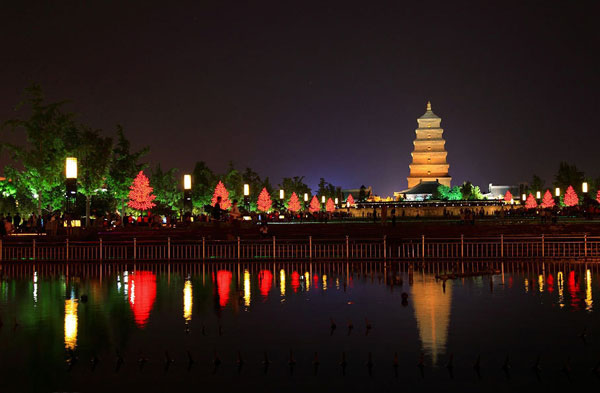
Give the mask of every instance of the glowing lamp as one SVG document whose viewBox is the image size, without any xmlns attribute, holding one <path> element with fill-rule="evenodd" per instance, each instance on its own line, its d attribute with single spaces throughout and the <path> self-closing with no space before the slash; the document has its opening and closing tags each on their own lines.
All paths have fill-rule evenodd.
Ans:
<svg viewBox="0 0 600 393">
<path fill-rule="evenodd" d="M 304 202 L 308 202 L 308 193 L 304 193 Z"/>
<path fill-rule="evenodd" d="M 538 191 L 536 193 L 536 199 L 540 199 L 541 197 L 541 193 L 542 192 Z"/>
<path fill-rule="evenodd" d="M 338 199 L 336 196 L 334 203 L 336 204 L 334 205 L 338 205 L 339 200 Z"/>
<path fill-rule="evenodd" d="M 75 157 L 67 157 L 66 160 L 66 178 L 69 179 L 76 179 L 77 177 L 77 158 Z"/>
<path fill-rule="evenodd" d="M 583 182 L 582 187 L 582 189 L 583 193 L 587 193 L 588 191 L 588 184 L 587 182 Z"/>
<path fill-rule="evenodd" d="M 184 190 L 190 190 L 191 188 L 191 175 L 187 174 L 185 175 L 184 176 Z"/>
<path fill-rule="evenodd" d="M 555 196 L 558 197 L 560 196 L 560 188 L 556 187 L 558 188 L 555 188 Z"/>
<path fill-rule="evenodd" d="M 244 184 L 243 192 L 246 197 L 250 195 L 249 184 Z"/>
<path fill-rule="evenodd" d="M 281 189 L 279 191 L 279 197 L 282 201 L 284 198 L 284 191 L 285 190 Z"/>
<path fill-rule="evenodd" d="M 327 197 L 323 196 L 322 195 L 321 202 L 322 203 L 324 204 L 326 202 L 326 198 Z"/>
<path fill-rule="evenodd" d="M 526 199 L 526 194 L 522 194 L 522 201 L 525 201 Z"/>
</svg>

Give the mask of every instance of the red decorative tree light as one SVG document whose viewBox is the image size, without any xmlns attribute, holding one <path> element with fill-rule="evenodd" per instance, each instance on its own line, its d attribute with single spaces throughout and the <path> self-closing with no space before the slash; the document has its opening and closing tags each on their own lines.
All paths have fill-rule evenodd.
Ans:
<svg viewBox="0 0 600 393">
<path fill-rule="evenodd" d="M 227 210 L 231 205 L 231 201 L 228 199 L 229 193 L 225 187 L 222 181 L 218 181 L 220 182 L 216 185 L 215 190 L 213 196 L 211 200 L 211 205 L 214 207 L 217 202 L 217 199 L 220 195 L 222 199 L 220 204 L 220 208 L 224 210 Z"/>
<path fill-rule="evenodd" d="M 600 202 L 600 190 L 597 191 L 597 196 L 596 200 L 599 204 Z"/>
<path fill-rule="evenodd" d="M 569 186 L 566 191 L 564 197 L 564 204 L 569 207 L 577 205 L 579 203 L 579 199 L 577 195 L 572 186 Z"/>
<path fill-rule="evenodd" d="M 506 194 L 505 192 L 504 200 L 505 202 L 510 203 L 512 199 L 513 201 L 513 196 L 509 190 L 507 190 Z"/>
<path fill-rule="evenodd" d="M 130 187 L 128 206 L 134 209 L 142 211 L 148 210 L 155 206 L 155 203 L 151 202 L 157 197 L 154 195 L 152 195 L 153 188 L 149 184 L 149 180 L 143 173 L 143 171 L 140 171 L 134 180 L 132 185 Z"/>
<path fill-rule="evenodd" d="M 309 211 L 310 213 L 314 213 L 320 211 L 321 207 L 321 206 L 316 196 L 313 196 L 309 206 Z"/>
<path fill-rule="evenodd" d="M 301 208 L 301 205 L 297 195 L 294 191 L 292 194 L 288 202 L 288 210 L 294 213 L 298 212 Z"/>
<path fill-rule="evenodd" d="M 537 203 L 532 193 L 530 193 L 527 198 L 526 200 L 525 207 L 527 209 L 533 209 L 537 208 Z"/>
<path fill-rule="evenodd" d="M 259 195 L 257 203 L 258 210 L 262 212 L 267 212 L 271 209 L 272 203 L 271 197 L 270 196 L 266 188 L 263 188 Z"/>
<path fill-rule="evenodd" d="M 348 207 L 350 207 L 354 205 L 355 203 L 353 196 L 350 193 L 347 198 L 346 205 Z"/>
<path fill-rule="evenodd" d="M 543 208 L 553 208 L 555 205 L 554 197 L 552 195 L 550 191 L 551 190 L 546 190 L 541 204 L 539 205 Z"/>
<path fill-rule="evenodd" d="M 329 198 L 326 203 L 326 211 L 330 213 L 333 213 L 335 210 L 335 205 L 332 199 L 330 198 Z"/>
</svg>

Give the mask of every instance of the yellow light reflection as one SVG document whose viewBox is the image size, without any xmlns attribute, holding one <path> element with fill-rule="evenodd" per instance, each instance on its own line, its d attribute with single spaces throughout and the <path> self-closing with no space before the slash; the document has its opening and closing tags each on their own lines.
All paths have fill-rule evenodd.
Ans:
<svg viewBox="0 0 600 393">
<path fill-rule="evenodd" d="M 559 300 L 559 307 L 562 308 L 564 307 L 564 277 L 562 272 L 558 272 L 557 275 L 558 290 Z"/>
<path fill-rule="evenodd" d="M 529 281 L 526 277 L 524 280 L 525 292 L 527 293 L 529 290 Z"/>
<path fill-rule="evenodd" d="M 191 279 L 187 279 L 185 282 L 183 292 L 183 316 L 186 321 L 191 321 L 192 317 L 193 295 Z"/>
<path fill-rule="evenodd" d="M 281 269 L 280 272 L 280 292 L 282 297 L 285 296 L 286 287 L 285 286 L 285 273 L 284 269 Z"/>
<path fill-rule="evenodd" d="M 66 349 L 73 350 L 76 348 L 77 342 L 78 318 L 77 315 L 77 311 L 78 303 L 77 299 L 69 299 L 65 301 L 64 331 L 64 337 L 65 345 Z"/>
<path fill-rule="evenodd" d="M 327 275 L 324 274 L 322 277 L 322 282 L 324 292 L 326 289 L 327 291 Z"/>
<path fill-rule="evenodd" d="M 251 300 L 250 276 L 248 269 L 244 269 L 244 302 L 245 306 L 250 306 Z"/>
<path fill-rule="evenodd" d="M 586 296 L 585 300 L 586 308 L 587 311 L 592 311 L 592 306 L 593 302 L 592 297 L 592 282 L 591 271 L 587 268 L 586 275 Z"/>
<path fill-rule="evenodd" d="M 37 271 L 34 271 L 33 282 L 33 297 L 34 303 L 37 303 L 38 297 L 38 283 L 37 285 L 38 280 Z"/>
<path fill-rule="evenodd" d="M 540 293 L 544 292 L 544 279 L 543 275 L 539 275 L 538 279 L 539 291 Z"/>
<path fill-rule="evenodd" d="M 306 291 L 309 291 L 310 289 L 310 276 L 309 272 L 305 272 L 304 277 L 305 275 L 305 279 Z"/>
<path fill-rule="evenodd" d="M 336 278 L 336 289 L 339 290 L 340 286 L 339 282 L 339 278 Z"/>
</svg>

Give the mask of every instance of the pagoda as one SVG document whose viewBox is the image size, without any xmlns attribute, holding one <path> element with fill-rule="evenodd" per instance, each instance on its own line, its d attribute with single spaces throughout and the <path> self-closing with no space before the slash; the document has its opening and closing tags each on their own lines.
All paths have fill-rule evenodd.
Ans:
<svg viewBox="0 0 600 393">
<path fill-rule="evenodd" d="M 446 160 L 447 158 L 447 153 L 445 149 L 445 141 L 442 137 L 443 131 L 441 127 L 441 118 L 434 114 L 430 102 L 428 102 L 425 113 L 417 119 L 418 127 L 415 131 L 417 136 L 414 142 L 414 150 L 411 154 L 413 163 L 409 166 L 410 170 L 410 174 L 407 179 L 408 183 L 408 190 L 424 182 L 435 182 L 451 187 L 451 178 L 448 173 L 449 165 Z"/>
</svg>

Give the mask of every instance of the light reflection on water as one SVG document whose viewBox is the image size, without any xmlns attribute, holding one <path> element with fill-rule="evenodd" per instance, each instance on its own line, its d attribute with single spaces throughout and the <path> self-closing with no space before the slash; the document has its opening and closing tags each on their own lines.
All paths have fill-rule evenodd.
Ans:
<svg viewBox="0 0 600 393">
<path fill-rule="evenodd" d="M 14 330 L 15 340 L 7 340 L 9 329 L 0 330 L 0 348 L 3 354 L 44 352 L 49 357 L 37 366 L 54 370 L 57 386 L 67 378 L 58 367 L 64 360 L 64 350 L 89 354 L 116 349 L 138 351 L 145 346 L 170 347 L 179 345 L 181 349 L 201 345 L 194 341 L 206 334 L 212 341 L 195 348 L 196 352 L 207 351 L 217 345 L 224 351 L 244 350 L 261 354 L 265 346 L 276 352 L 292 346 L 311 355 L 316 349 L 337 359 L 342 349 L 357 357 L 371 351 L 378 355 L 393 350 L 406 355 L 405 362 L 414 366 L 419 351 L 426 355 L 428 367 L 444 365 L 450 353 L 472 351 L 471 358 L 483 350 L 491 357 L 503 358 L 507 350 L 538 351 L 545 347 L 545 340 L 563 337 L 568 329 L 598 328 L 599 322 L 594 312 L 593 295 L 598 285 L 598 269 L 573 265 L 531 265 L 525 269 L 517 264 L 494 276 L 457 278 L 444 283 L 436 278 L 436 272 L 449 271 L 453 266 L 443 265 L 438 270 L 397 263 L 287 263 L 230 264 L 139 265 L 72 265 L 67 272 L 64 265 L 3 265 L 0 281 L 0 317 L 2 321 L 18 321 L 20 328 Z M 217 325 L 226 325 L 227 340 L 218 338 L 209 329 Z M 360 321 L 367 318 L 374 323 L 373 333 L 361 332 Z M 338 332 L 328 335 L 329 318 L 337 320 Z M 356 329 L 352 334 L 344 332 L 346 321 L 353 321 Z M 563 350 L 553 348 L 561 356 L 572 348 L 572 343 Z M 402 306 L 402 293 L 408 294 L 408 302 Z M 183 315 L 185 329 L 177 328 Z M 515 339 L 515 332 L 528 335 Z M 6 361 L 0 358 L 0 367 L 6 367 Z M 20 359 L 33 359 L 31 354 Z"/>
</svg>

